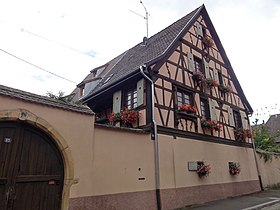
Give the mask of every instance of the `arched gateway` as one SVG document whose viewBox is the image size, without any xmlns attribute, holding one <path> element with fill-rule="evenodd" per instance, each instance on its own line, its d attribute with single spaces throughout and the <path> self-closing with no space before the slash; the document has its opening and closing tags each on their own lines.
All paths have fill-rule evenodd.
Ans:
<svg viewBox="0 0 280 210">
<path fill-rule="evenodd" d="M 0 122 L 0 209 L 5 210 L 38 210 L 49 209 L 56 210 L 61 209 L 62 194 L 64 178 L 64 172 L 63 161 L 60 152 L 52 139 L 46 134 L 37 128 L 27 123 L 21 122 L 2 121 L 4 122 Z"/>
<path fill-rule="evenodd" d="M 70 187 L 75 181 L 73 177 L 73 172 L 72 157 L 68 145 L 62 136 L 45 120 L 24 109 L 17 109 L 13 110 L 4 110 L 0 111 L 0 210 L 12 209 L 29 210 L 35 209 L 37 210 L 44 209 L 68 209 Z"/>
</svg>

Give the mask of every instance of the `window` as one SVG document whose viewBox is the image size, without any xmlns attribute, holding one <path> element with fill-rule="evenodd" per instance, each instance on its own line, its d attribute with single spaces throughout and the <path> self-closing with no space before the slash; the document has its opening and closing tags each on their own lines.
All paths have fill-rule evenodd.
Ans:
<svg viewBox="0 0 280 210">
<path fill-rule="evenodd" d="M 210 112 L 208 102 L 206 99 L 202 99 L 202 97 L 200 101 L 201 111 L 201 115 L 202 119 L 208 120 L 210 117 Z"/>
<path fill-rule="evenodd" d="M 191 93 L 187 92 L 184 92 L 180 90 L 178 90 L 177 93 L 177 104 L 179 108 L 182 104 L 191 105 L 192 105 L 192 100 L 191 95 L 192 97 Z"/>
<path fill-rule="evenodd" d="M 202 64 L 202 60 L 199 58 L 194 56 L 194 71 L 201 72 L 203 72 Z"/>
<path fill-rule="evenodd" d="M 137 107 L 137 91 L 135 87 L 134 89 L 128 90 L 125 95 L 125 107 L 127 107 L 129 109 L 133 109 Z"/>
<path fill-rule="evenodd" d="M 219 84 L 223 84 L 222 74 L 219 70 L 218 72 Z"/>
<path fill-rule="evenodd" d="M 233 115 L 236 129 L 237 128 L 242 128 L 242 125 L 241 116 L 239 112 L 235 110 L 233 110 Z"/>
</svg>

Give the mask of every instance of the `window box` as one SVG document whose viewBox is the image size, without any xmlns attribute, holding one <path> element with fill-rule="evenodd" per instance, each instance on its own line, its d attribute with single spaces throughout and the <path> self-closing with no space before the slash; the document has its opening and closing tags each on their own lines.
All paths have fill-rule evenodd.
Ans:
<svg viewBox="0 0 280 210">
<path fill-rule="evenodd" d="M 235 128 L 234 133 L 236 141 L 243 142 L 245 142 L 246 138 L 252 138 L 252 132 L 249 130 L 248 130 L 241 128 Z"/>
<path fill-rule="evenodd" d="M 201 123 L 202 128 L 203 128 L 215 131 L 221 131 L 222 126 L 220 124 L 213 120 L 207 120 L 203 119 L 202 118 Z"/>
<path fill-rule="evenodd" d="M 209 78 L 208 77 L 205 81 L 205 84 L 210 88 L 214 87 L 218 87 L 218 84 L 216 80 Z"/>
<path fill-rule="evenodd" d="M 228 93 L 232 92 L 232 88 L 230 86 L 226 86 L 222 84 L 221 83 L 218 87 L 222 94 L 223 93 Z"/>
<path fill-rule="evenodd" d="M 197 82 L 201 82 L 205 81 L 205 77 L 203 73 L 200 71 L 196 71 L 194 72 L 193 73 L 193 77 L 192 75 L 193 80 Z"/>
<path fill-rule="evenodd" d="M 123 108 L 125 109 L 120 112 L 122 113 L 116 113 L 112 112 L 109 117 L 108 119 L 111 125 L 116 126 L 126 127 L 133 128 L 133 124 L 135 124 L 140 117 L 140 113 L 138 111 L 134 110 L 128 110 L 127 108 Z"/>
</svg>

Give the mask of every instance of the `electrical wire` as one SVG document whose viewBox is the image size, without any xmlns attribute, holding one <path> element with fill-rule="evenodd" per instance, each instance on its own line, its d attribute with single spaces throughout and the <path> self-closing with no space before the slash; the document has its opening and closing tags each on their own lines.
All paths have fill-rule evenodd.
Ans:
<svg viewBox="0 0 280 210">
<path fill-rule="evenodd" d="M 77 83 L 73 81 L 59 75 L 49 71 L 34 64 L 30 62 L 18 57 L 19 56 L 13 55 L 13 54 L 6 51 L 0 48 L 0 52 L 1 51 L 17 59 L 30 65 L 45 72 L 46 72 L 59 78 L 75 84 L 77 84 Z"/>
</svg>

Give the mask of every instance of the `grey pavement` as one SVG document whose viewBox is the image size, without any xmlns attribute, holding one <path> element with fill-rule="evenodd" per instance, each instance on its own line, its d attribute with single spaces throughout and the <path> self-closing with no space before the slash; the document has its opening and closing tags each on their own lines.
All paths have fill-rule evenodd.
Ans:
<svg viewBox="0 0 280 210">
<path fill-rule="evenodd" d="M 211 202 L 200 205 L 189 207 L 182 208 L 179 210 L 280 210 L 280 189 L 276 189 L 278 190 L 268 190 L 257 193 L 231 198 Z"/>
</svg>

